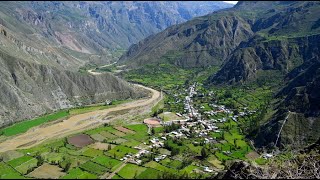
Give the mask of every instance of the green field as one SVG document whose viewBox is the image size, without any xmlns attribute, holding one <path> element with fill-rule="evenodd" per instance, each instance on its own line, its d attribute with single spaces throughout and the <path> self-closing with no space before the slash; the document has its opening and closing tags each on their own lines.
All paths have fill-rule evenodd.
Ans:
<svg viewBox="0 0 320 180">
<path fill-rule="evenodd" d="M 66 117 L 70 114 L 66 111 L 61 111 L 50 115 L 46 115 L 42 117 L 37 118 L 32 120 L 25 121 L 18 123 L 15 124 L 6 128 L 2 129 L 0 133 L 4 133 L 2 134 L 6 136 L 11 136 L 26 132 L 27 131 L 31 128 L 37 126 L 46 122 L 52 121 L 65 117 Z"/>
<path fill-rule="evenodd" d="M 136 178 L 139 179 L 157 179 L 158 176 L 160 172 L 156 170 L 151 168 L 147 168 L 146 170 L 139 174 Z"/>
<path fill-rule="evenodd" d="M 24 177 L 18 172 L 10 166 L 4 163 L 5 162 L 0 162 L 0 179 L 24 179 Z"/>
<path fill-rule="evenodd" d="M 92 160 L 92 161 L 105 167 L 112 171 L 118 167 L 121 163 L 121 161 L 112 158 L 104 155 L 100 156 L 99 156 L 93 159 Z"/>
<path fill-rule="evenodd" d="M 130 99 L 126 100 L 116 100 L 112 102 L 112 105 L 99 105 L 89 106 L 74 108 L 72 109 L 59 111 L 55 113 L 47 115 L 42 116 L 38 118 L 17 123 L 13 125 L 7 127 L 0 130 L 0 135 L 9 136 L 17 135 L 18 134 L 23 133 L 34 127 L 38 126 L 47 122 L 54 121 L 63 118 L 67 117 L 70 115 L 75 115 L 93 111 L 105 109 L 113 107 L 120 104 L 132 101 L 133 100 Z"/>
<path fill-rule="evenodd" d="M 146 168 L 132 164 L 126 164 L 118 173 L 118 175 L 126 179 L 130 179 L 137 178 L 141 173 L 147 169 L 148 168 Z"/>
<path fill-rule="evenodd" d="M 34 158 L 30 156 L 23 156 L 21 157 L 16 159 L 10 160 L 12 161 L 7 162 L 10 166 L 15 167 L 16 167 Z"/>
<path fill-rule="evenodd" d="M 82 170 L 79 168 L 73 168 L 75 169 L 71 169 L 68 173 L 68 174 L 60 178 L 65 179 L 97 179 L 98 177 L 98 176 Z"/>
<path fill-rule="evenodd" d="M 89 148 L 85 150 L 82 154 L 85 156 L 92 157 L 92 158 L 103 155 L 103 151 L 91 148 Z"/>
<path fill-rule="evenodd" d="M 102 175 L 107 172 L 107 168 L 103 166 L 98 164 L 91 161 L 89 161 L 85 163 L 80 166 L 80 168 L 93 174 Z"/>
<path fill-rule="evenodd" d="M 116 147 L 112 149 L 107 152 L 107 155 L 114 158 L 119 159 L 123 158 L 125 155 L 129 153 L 134 154 L 138 152 L 138 150 L 131 148 L 121 145 L 120 145 L 116 146 Z"/>
</svg>

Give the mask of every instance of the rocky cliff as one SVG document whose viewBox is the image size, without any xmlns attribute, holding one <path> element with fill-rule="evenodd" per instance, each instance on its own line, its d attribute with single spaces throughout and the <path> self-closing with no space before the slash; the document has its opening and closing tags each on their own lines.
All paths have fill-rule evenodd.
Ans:
<svg viewBox="0 0 320 180">
<path fill-rule="evenodd" d="M 237 82 L 243 83 L 249 80 L 256 79 L 258 71 L 271 70 L 278 70 L 285 74 L 289 73 L 292 69 L 313 58 L 319 55 L 319 45 L 320 35 L 311 35 L 309 36 L 292 38 L 288 38 L 276 40 L 268 40 L 265 38 L 257 36 L 253 38 L 249 41 L 241 44 L 232 54 L 218 73 L 210 77 L 209 76 L 209 81 L 217 84 L 224 83 L 233 84 Z"/>
<path fill-rule="evenodd" d="M 110 74 L 102 75 L 98 76 L 88 75 L 58 69 L 54 67 L 27 62 L 8 55 L 4 52 L 0 52 L 0 98 L 0 127 L 19 121 L 32 118 L 45 113 L 49 113 L 61 109 L 69 108 L 81 105 L 86 105 L 94 103 L 103 102 L 107 99 L 111 100 L 118 99 L 137 98 L 146 96 L 147 92 L 141 89 L 138 89 Z"/>
<path fill-rule="evenodd" d="M 295 68 L 292 72 L 287 75 L 286 79 L 287 83 L 277 95 L 276 97 L 281 100 L 276 107 L 277 111 L 273 116 L 271 120 L 262 126 L 255 140 L 255 144 L 258 146 L 263 146 L 267 145 L 272 146 L 286 147 L 287 146 L 302 147 L 316 141 L 320 138 L 320 104 L 319 106 L 320 98 L 320 64 L 319 57 L 315 57 Z"/>
</svg>

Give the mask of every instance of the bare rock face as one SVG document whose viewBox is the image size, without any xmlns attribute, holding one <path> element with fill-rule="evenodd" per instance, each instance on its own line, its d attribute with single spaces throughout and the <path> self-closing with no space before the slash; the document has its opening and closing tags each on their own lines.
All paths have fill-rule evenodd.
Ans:
<svg viewBox="0 0 320 180">
<path fill-rule="evenodd" d="M 25 119 L 29 119 L 42 114 L 55 111 L 61 109 L 70 108 L 75 106 L 103 102 L 107 99 L 111 100 L 118 99 L 139 98 L 147 95 L 145 90 L 137 89 L 128 83 L 110 74 L 96 76 L 77 73 L 69 71 L 60 70 L 54 67 L 30 63 L 13 57 L 1 52 L 0 61 L 0 79 L 1 77 L 0 86 L 0 127 L 6 125 Z"/>
<path fill-rule="evenodd" d="M 317 141 L 320 137 L 320 108 L 319 104 L 320 100 L 320 62 L 318 56 L 304 63 L 293 70 L 287 76 L 287 83 L 277 95 L 277 99 L 282 99 L 277 106 L 277 111 L 273 116 L 271 120 L 262 126 L 255 140 L 255 144 L 259 147 L 264 146 L 277 146 L 281 148 L 288 146 L 295 147 L 303 147 Z"/>
<path fill-rule="evenodd" d="M 252 39 L 248 42 L 242 43 L 233 53 L 218 73 L 210 77 L 208 80 L 216 84 L 227 83 L 231 84 L 239 82 L 242 83 L 248 80 L 256 79 L 256 72 L 260 70 L 279 70 L 285 74 L 290 72 L 294 68 L 306 61 L 310 59 L 319 55 L 319 45 L 320 35 L 315 35 L 311 36 L 295 38 L 291 38 L 283 40 L 277 40 L 267 41 L 260 37 L 256 37 Z"/>
</svg>

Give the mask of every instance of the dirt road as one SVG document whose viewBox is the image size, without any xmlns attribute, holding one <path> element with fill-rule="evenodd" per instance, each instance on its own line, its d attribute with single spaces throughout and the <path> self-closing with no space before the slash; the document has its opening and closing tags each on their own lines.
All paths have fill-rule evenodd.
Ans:
<svg viewBox="0 0 320 180">
<path fill-rule="evenodd" d="M 160 92 L 150 88 L 140 85 L 136 85 L 152 92 L 152 96 L 150 98 L 142 99 L 123 104 L 112 108 L 90 112 L 73 116 L 61 122 L 48 126 L 44 127 L 40 127 L 31 129 L 25 133 L 19 135 L 0 143 L 0 152 L 4 152 L 10 150 L 20 149 L 24 149 L 32 147 L 41 143 L 46 140 L 56 138 L 64 137 L 74 133 L 82 131 L 86 129 L 91 129 L 116 118 L 105 120 L 103 118 L 110 113 L 123 110 L 131 110 L 139 107 L 143 107 L 150 108 L 162 99 L 162 96 Z"/>
</svg>

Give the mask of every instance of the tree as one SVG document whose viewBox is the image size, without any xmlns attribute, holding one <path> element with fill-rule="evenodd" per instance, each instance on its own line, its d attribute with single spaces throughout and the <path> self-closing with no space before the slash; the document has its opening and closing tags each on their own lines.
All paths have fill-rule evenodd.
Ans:
<svg viewBox="0 0 320 180">
<path fill-rule="evenodd" d="M 44 162 L 44 159 L 39 155 L 36 156 L 37 162 L 37 166 L 41 166 Z"/>
<path fill-rule="evenodd" d="M 108 146 L 108 151 L 111 150 L 112 147 L 110 143 Z"/>
<path fill-rule="evenodd" d="M 154 135 L 155 133 L 155 132 L 154 128 L 151 128 L 151 134 Z"/>
<path fill-rule="evenodd" d="M 224 94 L 224 98 L 231 98 L 232 96 L 232 94 L 230 90 L 226 90 Z"/>
<path fill-rule="evenodd" d="M 69 161 L 64 168 L 65 173 L 66 172 L 70 169 L 71 165 L 71 163 Z"/>
<path fill-rule="evenodd" d="M 171 155 L 173 156 L 179 154 L 179 148 L 172 148 Z"/>
<path fill-rule="evenodd" d="M 207 157 L 208 155 L 207 151 L 204 146 L 201 151 L 201 155 L 203 159 Z"/>
</svg>

